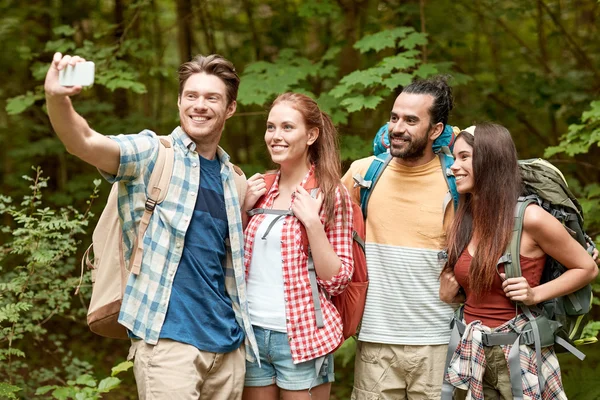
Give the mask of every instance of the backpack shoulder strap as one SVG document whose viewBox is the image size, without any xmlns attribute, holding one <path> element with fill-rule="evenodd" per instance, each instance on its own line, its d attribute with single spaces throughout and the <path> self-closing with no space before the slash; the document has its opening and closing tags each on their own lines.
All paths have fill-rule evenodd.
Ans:
<svg viewBox="0 0 600 400">
<path fill-rule="evenodd" d="M 369 166 L 365 174 L 364 178 L 357 173 L 353 178 L 355 182 L 355 187 L 360 187 L 360 202 L 364 220 L 367 218 L 367 206 L 372 192 L 376 184 L 382 173 L 392 159 L 393 158 L 391 154 L 386 152 L 378 155 L 376 157 Z"/>
<path fill-rule="evenodd" d="M 454 160 L 448 147 L 447 146 L 443 146 L 438 154 L 441 164 L 443 174 L 448 187 L 449 191 L 447 195 L 444 200 L 443 206 L 443 210 L 444 214 L 449 203 L 452 201 L 454 209 L 455 210 L 458 208 L 459 196 L 456 186 L 455 178 L 450 168 L 454 161 Z"/>
<path fill-rule="evenodd" d="M 160 204 L 165 199 L 172 175 L 174 160 L 174 151 L 170 137 L 161 137 L 159 140 L 160 146 L 159 144 L 157 159 L 151 174 L 147 188 L 148 201 L 155 202 L 155 204 Z"/>
<path fill-rule="evenodd" d="M 247 185 L 247 181 L 245 176 L 242 170 L 236 164 L 231 164 L 233 171 L 233 177 L 236 188 L 238 195 L 240 205 L 243 205 L 246 193 Z"/>
<path fill-rule="evenodd" d="M 506 278 L 520 277 L 522 274 L 520 263 L 520 245 L 523 227 L 523 221 L 525 210 L 529 204 L 536 203 L 536 199 L 529 197 L 519 197 L 515 210 L 515 218 L 512 238 L 505 253 L 498 261 L 497 267 L 503 263 L 504 267 Z"/>
<path fill-rule="evenodd" d="M 151 217 L 157 204 L 160 204 L 165 198 L 167 194 L 172 175 L 174 160 L 174 150 L 170 138 L 163 137 L 159 139 L 159 145 L 157 159 L 155 165 L 151 174 L 147 189 L 148 195 L 145 206 L 144 213 L 139 223 L 136 244 L 130 263 L 130 270 L 132 274 L 138 275 L 141 269 L 143 250 L 143 238 L 148 226 Z"/>
</svg>

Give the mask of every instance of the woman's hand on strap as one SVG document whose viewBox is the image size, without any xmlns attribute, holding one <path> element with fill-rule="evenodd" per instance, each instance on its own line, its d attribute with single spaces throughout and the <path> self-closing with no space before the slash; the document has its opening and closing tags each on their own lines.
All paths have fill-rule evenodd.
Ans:
<svg viewBox="0 0 600 400">
<path fill-rule="evenodd" d="M 294 214 L 307 229 L 312 224 L 321 224 L 319 214 L 323 201 L 323 194 L 318 190 L 316 197 L 312 197 L 310 193 L 303 188 L 302 186 L 298 185 L 295 192 L 293 194 L 294 199 L 292 203 L 292 210 Z"/>
<path fill-rule="evenodd" d="M 537 304 L 538 302 L 535 296 L 535 292 L 533 288 L 532 289 L 524 276 L 506 279 L 505 278 L 505 274 L 501 272 L 500 276 L 503 281 L 502 286 L 506 296 L 512 301 L 522 303 L 528 306 Z"/>
</svg>

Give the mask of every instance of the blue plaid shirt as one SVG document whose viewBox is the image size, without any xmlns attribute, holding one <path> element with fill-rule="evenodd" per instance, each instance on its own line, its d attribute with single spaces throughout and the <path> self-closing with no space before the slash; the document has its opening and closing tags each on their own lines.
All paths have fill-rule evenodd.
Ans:
<svg viewBox="0 0 600 400">
<path fill-rule="evenodd" d="M 144 238 L 144 249 L 140 274 L 129 276 L 118 321 L 135 335 L 150 344 L 156 344 L 166 316 L 174 278 L 182 255 L 184 240 L 193 213 L 200 182 L 200 163 L 195 144 L 181 128 L 177 127 L 171 134 L 174 150 L 173 174 L 166 198 L 154 211 Z M 158 137 L 153 131 L 145 130 L 137 134 L 110 137 L 120 146 L 120 165 L 116 176 L 102 173 L 109 182 L 119 182 L 118 210 L 122 224 L 125 260 L 129 262 L 136 239 L 138 224 L 143 215 L 146 199 L 146 187 L 157 158 L 159 143 Z M 225 271 L 225 285 L 232 302 L 237 322 L 246 334 L 246 350 L 247 358 L 252 361 L 258 352 L 253 330 L 249 319 L 247 297 L 243 264 L 243 233 L 241 219 L 241 209 L 233 176 L 234 172 L 228 154 L 219 147 L 216 153 L 221 162 L 221 174 L 229 231 L 229 238 L 226 244 L 227 252 Z"/>
</svg>

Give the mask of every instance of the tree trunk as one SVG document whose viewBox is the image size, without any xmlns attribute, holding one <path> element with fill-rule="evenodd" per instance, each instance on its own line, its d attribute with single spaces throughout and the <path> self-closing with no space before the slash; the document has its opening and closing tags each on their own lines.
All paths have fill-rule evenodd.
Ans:
<svg viewBox="0 0 600 400">
<path fill-rule="evenodd" d="M 129 113 L 129 106 L 127 96 L 127 91 L 124 89 L 118 89 L 114 91 L 113 98 L 114 111 L 118 118 L 125 118 Z M 116 27 L 114 34 L 116 41 L 119 42 L 123 36 L 125 28 L 124 11 L 124 5 L 122 0 L 115 0 L 114 7 L 114 20 Z"/>
<path fill-rule="evenodd" d="M 190 61 L 193 56 L 193 49 L 194 45 L 193 36 L 191 25 L 192 17 L 192 8 L 190 0 L 176 0 L 176 6 L 178 30 L 178 45 L 179 55 L 181 63 Z"/>
</svg>

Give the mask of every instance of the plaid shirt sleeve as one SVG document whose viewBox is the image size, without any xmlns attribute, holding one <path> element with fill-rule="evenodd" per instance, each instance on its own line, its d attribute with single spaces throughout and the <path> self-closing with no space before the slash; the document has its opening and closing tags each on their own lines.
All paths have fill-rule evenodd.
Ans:
<svg viewBox="0 0 600 400">
<path fill-rule="evenodd" d="M 317 283 L 331 296 L 339 295 L 346 287 L 351 280 L 354 269 L 352 253 L 352 205 L 350 196 L 346 188 L 340 185 L 336 191 L 335 218 L 328 228 L 326 228 L 326 234 L 335 252 L 341 260 L 341 266 L 339 272 L 335 276 L 328 280 L 322 280 L 317 275 Z M 342 209 L 342 195 L 346 204 L 346 210 Z M 323 223 L 326 217 L 323 210 L 321 213 L 321 219 Z"/>
<path fill-rule="evenodd" d="M 113 175 L 100 171 L 103 177 L 111 184 L 118 181 L 123 182 L 130 182 L 136 180 L 144 172 L 143 181 L 147 182 L 153 169 L 157 157 L 158 149 L 158 137 L 153 131 L 145 130 L 138 134 L 111 136 L 110 138 L 118 144 L 120 149 L 120 157 L 119 168 L 117 174 Z"/>
</svg>

